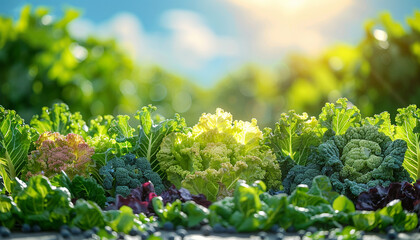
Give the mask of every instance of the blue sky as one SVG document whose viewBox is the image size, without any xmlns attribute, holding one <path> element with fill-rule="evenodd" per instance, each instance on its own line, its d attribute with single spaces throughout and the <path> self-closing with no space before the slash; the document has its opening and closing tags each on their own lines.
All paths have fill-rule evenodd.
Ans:
<svg viewBox="0 0 420 240">
<path fill-rule="evenodd" d="M 134 0 L 111 1 L 83 0 L 64 1 L 54 0 L 15 0 L 13 1 L 0 1 L 0 14 L 17 17 L 23 5 L 28 4 L 35 6 L 47 6 L 51 8 L 53 17 L 60 17 L 63 8 L 71 6 L 81 10 L 83 16 L 71 24 L 70 31 L 77 37 L 82 38 L 92 34 L 106 38 L 115 37 L 128 52 L 142 64 L 156 63 L 174 72 L 186 77 L 203 86 L 210 86 L 226 74 L 235 70 L 244 64 L 251 62 L 273 67 L 289 52 L 297 51 L 315 55 L 330 45 L 342 42 L 356 44 L 363 36 L 363 23 L 366 19 L 375 17 L 382 11 L 389 11 L 397 21 L 403 22 L 407 16 L 412 15 L 415 9 L 420 9 L 420 2 L 416 0 L 372 0 L 368 1 L 356 0 L 201 0 L 178 0 L 156 1 Z"/>
</svg>

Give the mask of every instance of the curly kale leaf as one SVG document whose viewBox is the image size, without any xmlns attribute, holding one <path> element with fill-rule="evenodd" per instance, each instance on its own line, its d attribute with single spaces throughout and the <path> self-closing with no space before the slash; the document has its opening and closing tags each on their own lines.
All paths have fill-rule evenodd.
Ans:
<svg viewBox="0 0 420 240">
<path fill-rule="evenodd" d="M 264 129 L 264 140 L 265 144 L 271 147 L 279 160 L 290 157 L 295 162 L 300 165 L 305 165 L 312 146 L 318 146 L 321 142 L 322 132 L 315 117 L 309 117 L 305 112 L 301 115 L 297 114 L 292 109 L 287 113 L 283 113 L 280 118 L 275 127 L 274 130 L 268 128 Z"/>
<path fill-rule="evenodd" d="M 349 127 L 355 127 L 360 125 L 361 116 L 360 111 L 357 107 L 352 105 L 346 98 L 339 98 L 334 105 L 334 103 L 328 103 L 322 108 L 322 112 L 319 116 L 319 121 L 322 127 L 327 130 L 331 130 L 335 132 L 335 134 L 340 135 L 344 134 Z"/>
<path fill-rule="evenodd" d="M 130 126 L 128 122 L 129 118 L 128 116 L 118 118 L 112 123 L 111 131 L 114 135 L 117 141 L 118 142 L 128 144 L 130 148 L 129 152 L 134 154 L 138 157 L 145 157 L 150 163 L 153 170 L 158 173 L 161 177 L 165 177 L 165 171 L 161 170 L 158 162 L 156 156 L 160 149 L 163 138 L 173 132 L 183 132 L 186 127 L 185 120 L 176 114 L 174 118 L 164 120 L 159 117 L 153 119 L 152 115 L 157 109 L 155 106 L 149 105 L 136 113 L 135 118 L 140 122 L 136 129 Z"/>
<path fill-rule="evenodd" d="M 86 141 L 89 145 L 95 149 L 95 152 L 92 158 L 95 162 L 95 167 L 90 169 L 90 172 L 95 179 L 102 184 L 103 180 L 99 173 L 99 169 L 105 165 L 107 161 L 111 159 L 116 156 L 121 156 L 127 153 L 131 147 L 127 142 L 121 143 L 116 141 L 117 134 L 111 130 L 121 126 L 118 124 L 124 124 L 124 122 L 119 119 L 126 118 L 130 118 L 127 116 L 122 116 L 120 115 L 115 118 L 110 115 L 100 116 L 90 121 L 87 134 Z"/>
<path fill-rule="evenodd" d="M 381 185 L 387 185 L 392 182 L 401 181 L 411 181 L 410 177 L 408 173 L 402 166 L 407 145 L 404 141 L 400 140 L 393 141 L 376 127 L 372 125 L 365 125 L 360 127 L 351 127 L 342 135 L 337 135 L 319 145 L 317 149 L 308 158 L 308 162 L 307 166 L 294 166 L 288 174 L 284 182 L 285 188 L 289 193 L 298 185 L 303 183 L 308 185 L 314 175 L 321 174 L 329 177 L 335 191 L 354 197 L 374 186 Z"/>
<path fill-rule="evenodd" d="M 377 127 L 369 125 L 355 128 L 349 128 L 344 135 L 335 137 L 334 143 L 338 147 L 340 155 L 340 159 L 343 164 L 343 166 L 339 173 L 340 178 L 333 181 L 333 185 L 344 186 L 341 192 L 356 196 L 370 187 L 381 185 L 387 185 L 392 182 L 406 180 L 411 180 L 408 173 L 402 166 L 404 156 L 407 146 L 405 142 L 401 140 L 397 140 L 393 141 L 383 133 L 378 131 Z"/>
<path fill-rule="evenodd" d="M 368 117 L 364 119 L 363 120 L 363 125 L 372 125 L 377 127 L 378 131 L 382 132 L 393 140 L 395 140 L 396 128 L 396 126 L 391 123 L 390 113 L 386 112 L 382 112 L 381 114 L 375 114 L 374 117 Z"/>
<path fill-rule="evenodd" d="M 312 183 L 312 179 L 319 175 L 321 175 L 321 166 L 317 164 L 313 163 L 310 163 L 305 166 L 301 165 L 296 165 L 290 169 L 286 177 L 283 181 L 284 190 L 288 193 L 291 193 L 300 184 L 304 184 L 310 187 Z"/>
<path fill-rule="evenodd" d="M 152 171 L 150 163 L 146 158 L 138 158 L 133 154 L 127 154 L 121 157 L 116 157 L 108 161 L 106 165 L 99 170 L 99 174 L 104 178 L 103 187 L 107 190 L 114 196 L 117 194 L 121 195 L 125 197 L 129 194 L 130 190 L 136 188 L 140 186 L 147 181 L 151 181 L 155 187 L 157 193 L 159 194 L 166 189 L 165 188 L 160 177 L 156 172 Z"/>
<path fill-rule="evenodd" d="M 86 137 L 86 132 L 84 128 L 86 129 L 86 124 L 79 112 L 71 113 L 68 106 L 63 103 L 58 104 L 54 104 L 51 108 L 43 107 L 41 115 L 34 115 L 30 122 L 31 127 L 35 129 L 38 133 L 40 135 L 46 132 L 57 132 L 63 135 L 66 135 L 70 133 L 74 133 Z"/>
</svg>

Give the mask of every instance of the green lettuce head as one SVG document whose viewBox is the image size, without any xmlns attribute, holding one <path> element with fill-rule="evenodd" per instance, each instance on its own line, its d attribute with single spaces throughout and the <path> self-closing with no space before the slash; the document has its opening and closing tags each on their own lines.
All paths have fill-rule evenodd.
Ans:
<svg viewBox="0 0 420 240">
<path fill-rule="evenodd" d="M 218 108 L 215 114 L 203 114 L 197 124 L 187 133 L 172 133 L 163 140 L 160 151 L 157 156 L 161 169 L 165 170 L 167 179 L 178 187 L 185 187 L 195 194 L 203 193 L 210 200 L 214 201 L 232 195 L 236 182 L 240 179 L 250 182 L 261 180 L 267 183 L 268 187 L 274 189 L 280 189 L 281 172 L 275 156 L 268 147 L 260 144 L 263 135 L 258 127 L 255 118 L 251 122 L 233 121 L 230 113 Z"/>
</svg>

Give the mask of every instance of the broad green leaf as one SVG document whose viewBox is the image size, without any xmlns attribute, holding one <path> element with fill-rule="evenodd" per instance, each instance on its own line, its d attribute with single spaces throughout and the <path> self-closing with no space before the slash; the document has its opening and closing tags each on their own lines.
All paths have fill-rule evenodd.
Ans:
<svg viewBox="0 0 420 240">
<path fill-rule="evenodd" d="M 96 226 L 101 228 L 105 226 L 105 222 L 103 213 L 100 207 L 95 203 L 91 201 L 87 201 L 83 199 L 79 199 L 76 203 L 74 210 L 76 214 L 72 221 L 72 224 L 84 230 L 87 230 L 92 228 Z"/>
<path fill-rule="evenodd" d="M 227 197 L 210 205 L 209 209 L 210 211 L 210 215 L 215 214 L 222 217 L 222 218 L 226 220 L 229 219 L 229 218 L 235 210 L 235 205 L 233 197 Z"/>
<path fill-rule="evenodd" d="M 4 195 L 0 195 L 0 225 L 8 227 L 9 229 L 13 228 L 17 219 L 21 217 L 21 212 L 20 210 L 13 201 L 12 198 Z"/>
<path fill-rule="evenodd" d="M 129 121 L 130 117 L 126 115 L 118 115 L 112 122 L 110 127 L 109 130 L 109 135 L 116 139 L 117 142 L 121 142 L 130 141 L 133 136 L 135 129 L 130 126 Z"/>
<path fill-rule="evenodd" d="M 69 218 L 70 212 L 73 207 L 73 205 L 70 200 L 70 192 L 65 188 L 57 188 L 51 185 L 47 178 L 38 174 L 37 176 L 31 177 L 27 186 L 17 193 L 14 199 L 17 205 L 21 210 L 26 222 L 30 224 L 38 224 L 43 230 L 58 229 L 60 226 L 69 222 Z"/>
<path fill-rule="evenodd" d="M 209 215 L 209 210 L 206 208 L 191 201 L 188 201 L 182 204 L 182 211 L 186 213 L 188 217 L 187 222 L 187 227 L 192 227 L 196 226 L 204 219 Z"/>
<path fill-rule="evenodd" d="M 6 110 L 0 105 L 0 174 L 3 179 L 6 191 L 11 192 L 11 180 L 17 177 L 19 177 L 27 162 L 28 158 L 28 153 L 31 141 L 31 134 L 29 126 L 24 124 L 23 119 L 12 110 Z"/>
<path fill-rule="evenodd" d="M 190 222 L 186 213 L 182 211 L 182 202 L 178 199 L 172 203 L 168 203 L 165 207 L 163 203 L 162 197 L 154 197 L 152 200 L 153 208 L 155 212 L 159 218 L 159 222 L 162 227 L 165 222 L 171 222 L 177 225 L 181 225 L 186 226 L 189 224 L 194 224 L 200 216 L 199 215 L 193 216 Z M 198 213 L 201 210 L 195 209 L 189 209 L 193 215 Z"/>
<path fill-rule="evenodd" d="M 301 184 L 303 185 L 298 185 L 297 187 L 288 198 L 288 202 L 293 205 L 299 207 L 317 206 L 321 204 L 329 204 L 328 200 L 323 197 L 315 195 L 310 194 L 309 191 L 308 187 L 309 186 Z"/>
<path fill-rule="evenodd" d="M 152 200 L 153 208 L 155 212 L 158 216 L 158 217 L 162 218 L 164 217 L 163 213 L 164 215 L 164 206 L 162 197 L 158 196 L 160 197 L 154 197 Z"/>
<path fill-rule="evenodd" d="M 341 195 L 335 199 L 332 206 L 333 206 L 334 210 L 343 211 L 341 212 L 350 213 L 355 212 L 355 207 L 352 201 L 347 198 L 346 196 L 342 195 Z"/>
<path fill-rule="evenodd" d="M 237 231 L 240 232 L 253 232 L 261 229 L 266 221 L 267 221 L 267 214 L 263 211 L 259 211 L 249 216 L 243 216 L 239 215 L 237 216 L 231 215 L 234 216 L 234 220 L 233 217 L 231 223 L 235 223 L 235 219 L 238 224 L 235 226 Z M 241 219 L 241 222 L 236 220 Z"/>
<path fill-rule="evenodd" d="M 270 229 L 273 225 L 278 223 L 280 219 L 286 210 L 288 204 L 287 199 L 287 195 L 283 194 L 282 195 L 278 195 L 270 196 L 266 199 L 263 200 L 266 205 L 267 203 L 268 209 L 269 210 L 265 210 L 267 215 L 267 218 L 262 229 L 266 230 Z M 260 195 L 260 199 L 261 197 L 263 195 Z"/>
<path fill-rule="evenodd" d="M 375 114 L 374 117 L 368 117 L 364 119 L 363 120 L 363 124 L 365 125 L 369 124 L 377 127 L 379 132 L 382 132 L 393 140 L 395 140 L 395 136 L 396 126 L 391 123 L 390 113 L 386 112 L 382 112 L 381 114 Z"/>
<path fill-rule="evenodd" d="M 343 135 L 349 127 L 355 127 L 360 124 L 361 116 L 360 111 L 357 107 L 352 105 L 346 98 L 339 98 L 334 105 L 334 103 L 328 103 L 322 108 L 322 112 L 319 116 L 319 121 L 322 127 L 326 129 L 326 130 L 330 130 L 334 131 L 336 135 Z"/>
<path fill-rule="evenodd" d="M 122 232 L 128 234 L 133 227 L 136 226 L 136 220 L 135 222 L 136 217 L 133 213 L 132 209 L 127 206 L 123 206 L 119 209 L 121 210 L 114 211 L 114 213 L 111 218 L 108 219 L 107 224 L 109 226 L 115 231 L 118 232 Z"/>
<path fill-rule="evenodd" d="M 418 223 L 418 217 L 416 213 L 406 213 L 406 215 L 405 219 L 403 223 L 404 223 L 404 230 L 402 231 L 411 231 L 415 229 L 417 227 Z"/>
<path fill-rule="evenodd" d="M 308 192 L 308 194 L 314 195 L 322 197 L 332 203 L 339 195 L 338 193 L 332 190 L 332 186 L 330 180 L 327 176 L 322 175 L 318 175 L 320 176 L 316 176 L 312 181 L 312 185 L 311 188 Z"/>
<path fill-rule="evenodd" d="M 54 104 L 51 108 L 43 107 L 41 115 L 34 115 L 30 122 L 31 127 L 35 129 L 38 133 L 40 135 L 46 132 L 57 132 L 63 135 L 66 135 L 70 133 L 75 133 L 80 135 L 86 138 L 86 132 L 84 128 L 86 129 L 86 124 L 79 112 L 71 113 L 69 108 L 66 104 L 62 103 L 60 104 Z"/>
<path fill-rule="evenodd" d="M 407 150 L 405 154 L 403 165 L 413 179 L 416 180 L 420 178 L 420 109 L 418 109 L 416 105 L 411 105 L 406 108 L 398 109 L 398 113 L 396 117 L 396 139 L 401 139 L 407 142 Z"/>
<path fill-rule="evenodd" d="M 101 185 L 98 184 L 93 178 L 89 177 L 88 178 L 81 176 L 77 176 L 75 177 L 74 177 L 71 184 L 71 188 L 69 189 L 74 196 L 75 198 L 80 199 L 90 200 L 94 202 L 100 206 L 100 207 L 104 207 L 105 205 L 106 200 L 105 196 L 105 192 Z"/>
<path fill-rule="evenodd" d="M 168 119 L 155 123 L 151 116 L 156 109 L 156 107 L 150 105 L 142 108 L 142 110 L 137 112 L 135 118 L 139 120 L 139 124 L 137 128 L 136 136 L 134 136 L 135 142 L 133 145 L 133 152 L 135 152 L 138 157 L 146 157 L 151 164 L 153 171 L 157 172 L 162 178 L 164 175 L 164 171 L 161 170 L 159 164 L 157 160 L 156 155 L 159 151 L 163 138 L 173 132 L 177 132 L 181 131 L 186 127 L 185 120 L 177 114 L 175 115 L 174 119 Z"/>
<path fill-rule="evenodd" d="M 370 231 L 376 227 L 377 225 L 377 220 L 375 212 L 369 211 L 361 211 L 363 212 L 358 212 L 358 213 L 352 216 L 353 223 L 357 230 L 358 229 L 359 230 Z"/>
<path fill-rule="evenodd" d="M 58 174 L 56 175 L 50 179 L 49 179 L 51 184 L 56 187 L 62 187 L 66 188 L 70 191 L 71 187 L 72 187 L 72 183 L 70 179 L 64 171 L 62 171 L 61 174 Z M 70 192 L 71 193 L 71 198 L 74 198 L 74 195 Z"/>
<path fill-rule="evenodd" d="M 383 215 L 387 215 L 391 217 L 393 217 L 403 212 L 404 211 L 401 202 L 401 200 L 397 199 L 396 199 L 387 204 L 387 206 L 378 211 L 379 213 Z"/>
<path fill-rule="evenodd" d="M 247 218 L 249 217 L 261 210 L 261 200 L 260 202 L 259 194 L 260 190 L 256 187 L 252 187 L 243 182 L 238 182 L 234 194 L 234 198 L 235 204 L 239 211 L 245 215 L 243 216 Z"/>
<path fill-rule="evenodd" d="M 264 143 L 272 148 L 278 159 L 281 159 L 289 157 L 294 160 L 297 164 L 304 165 L 309 154 L 311 146 L 318 146 L 321 142 L 322 131 L 315 117 L 309 117 L 305 112 L 301 115 L 297 114 L 294 110 L 291 110 L 287 113 L 283 113 L 275 126 L 274 131 L 268 128 L 264 129 Z"/>
</svg>

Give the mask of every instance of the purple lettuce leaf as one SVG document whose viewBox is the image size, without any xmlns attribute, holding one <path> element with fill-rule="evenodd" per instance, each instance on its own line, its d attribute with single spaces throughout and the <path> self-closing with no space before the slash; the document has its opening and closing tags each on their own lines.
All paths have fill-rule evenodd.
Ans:
<svg viewBox="0 0 420 240">
<path fill-rule="evenodd" d="M 154 215 L 154 212 L 152 204 L 152 199 L 157 196 L 153 184 L 149 181 L 136 188 L 131 190 L 130 194 L 125 198 L 121 195 L 117 195 L 115 203 L 110 204 L 107 208 L 107 210 L 117 210 L 124 206 L 128 206 L 133 209 L 133 213 L 137 214 L 142 213 L 146 214 L 147 216 Z"/>
<path fill-rule="evenodd" d="M 420 179 L 417 182 L 413 184 L 406 182 L 397 183 L 392 183 L 387 187 L 378 186 L 370 189 L 366 192 L 362 192 L 358 197 L 355 204 L 357 210 L 369 210 L 374 211 L 380 209 L 384 207 L 393 200 L 397 199 L 401 200 L 403 208 L 409 211 L 413 211 L 415 206 L 420 203 Z"/>
<path fill-rule="evenodd" d="M 161 196 L 165 205 L 168 203 L 172 203 L 178 199 L 182 201 L 180 202 L 192 201 L 207 208 L 211 205 L 212 202 L 208 200 L 207 199 L 203 194 L 194 195 L 190 193 L 187 189 L 183 188 L 177 189 L 173 184 L 170 188 L 163 192 L 162 192 Z"/>
</svg>

